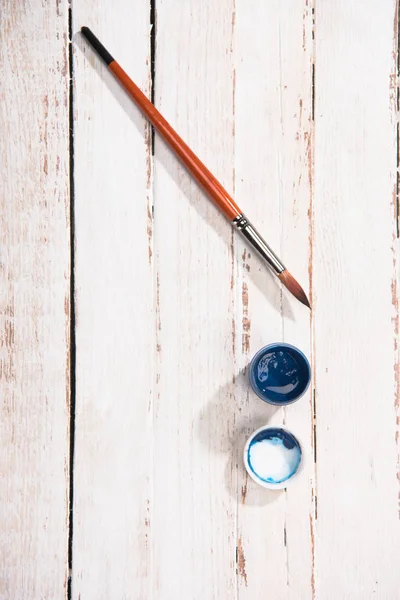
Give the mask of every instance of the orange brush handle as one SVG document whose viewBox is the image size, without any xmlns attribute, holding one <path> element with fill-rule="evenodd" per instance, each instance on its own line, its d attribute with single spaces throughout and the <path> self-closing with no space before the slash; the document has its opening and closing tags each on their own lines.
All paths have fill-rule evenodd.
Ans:
<svg viewBox="0 0 400 600">
<path fill-rule="evenodd" d="M 174 152 L 193 177 L 232 223 L 251 244 L 256 251 L 262 256 L 273 271 L 296 297 L 302 303 L 310 307 L 308 299 L 300 285 L 290 274 L 277 256 L 252 224 L 240 210 L 232 198 L 212 174 L 174 130 L 166 120 L 115 60 L 89 28 L 85 26 L 81 30 L 82 34 L 97 52 L 150 122 Z"/>
<path fill-rule="evenodd" d="M 242 213 L 232 198 L 218 181 L 181 138 L 145 95 L 115 60 L 114 60 L 107 65 L 138 106 L 149 121 L 164 139 L 190 173 L 226 216 L 231 221 Z"/>
</svg>

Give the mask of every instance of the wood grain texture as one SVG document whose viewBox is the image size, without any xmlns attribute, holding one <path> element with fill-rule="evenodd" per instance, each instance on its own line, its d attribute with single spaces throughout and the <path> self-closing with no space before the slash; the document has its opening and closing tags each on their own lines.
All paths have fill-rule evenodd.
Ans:
<svg viewBox="0 0 400 600">
<path fill-rule="evenodd" d="M 228 220 L 232 221 L 241 215 L 241 211 L 232 198 L 216 178 L 186 143 L 182 139 L 145 94 L 140 89 L 117 61 L 113 60 L 108 65 L 108 67 L 134 101 L 148 121 L 149 121 L 157 133 L 164 140 L 170 151 L 174 152 L 186 169 L 208 196 L 210 200 L 214 201 L 218 207 L 226 216 Z"/>
<path fill-rule="evenodd" d="M 64 598 L 66 593 L 68 530 L 69 322 L 69 222 L 68 85 L 67 14 L 64 5 L 33 0 L 29 3 L 2 2 L 1 11 L 0 76 L 1 83 L 0 136 L 0 386 L 1 409 L 0 422 L 1 455 L 0 462 L 1 483 L 0 488 L 0 597 L 5 600 L 28 600 Z"/>
<path fill-rule="evenodd" d="M 293 0 L 156 1 L 155 104 L 248 215 L 312 298 L 313 313 L 292 299 L 196 185 L 157 135 L 153 157 L 150 127 L 77 31 L 88 25 L 145 93 L 150 96 L 150 1 L 73 1 L 73 145 L 68 125 L 68 5 L 32 2 L 3 4 L 1 14 L 0 184 L 1 188 L 0 308 L 1 482 L 0 493 L 0 600 L 53 600 L 66 597 L 68 517 L 70 250 L 75 257 L 76 317 L 76 389 L 72 595 L 73 600 L 264 600 L 398 600 L 400 580 L 396 561 L 400 548 L 400 394 L 397 231 L 398 107 L 397 41 L 398 17 L 395 1 Z M 262 346 L 279 339 L 297 345 L 312 359 L 313 382 L 301 401 L 280 411 L 263 403 L 250 390 L 246 374 L 252 355 Z M 286 425 L 302 442 L 305 466 L 294 484 L 278 494 L 258 487 L 246 476 L 241 459 L 245 440 L 254 429 L 266 423 Z M 70 249 L 69 160 L 74 159 L 75 248 Z"/>
<path fill-rule="evenodd" d="M 76 363 L 76 437 L 74 483 L 73 598 L 104 600 L 112 598 L 151 598 L 151 575 L 152 445 L 154 339 L 152 253 L 151 176 L 149 130 L 143 118 L 80 34 L 74 36 L 75 119 L 76 318 Z M 118 10 L 106 2 L 76 2 L 73 8 L 74 31 L 78 32 L 82 25 L 88 25 L 135 78 L 141 88 L 149 94 L 149 5 L 147 1 L 133 2 L 118 2 Z"/>
<path fill-rule="evenodd" d="M 397 341 L 395 245 L 396 118 L 394 96 L 397 13 L 394 1 L 385 0 L 377 7 L 376 3 L 336 2 L 320 0 L 316 17 L 316 101 L 314 231 L 314 259 L 313 270 L 318 464 L 317 469 L 318 508 L 315 536 L 316 558 L 316 597 L 325 599 L 350 598 L 361 600 L 372 598 L 394 600 L 398 597 L 399 576 L 393 560 L 400 550 L 399 492 L 396 411 L 398 407 L 396 348 Z"/>
<path fill-rule="evenodd" d="M 310 313 L 284 290 L 255 255 L 237 238 L 238 277 L 237 282 L 238 307 L 237 326 L 241 340 L 237 359 L 244 375 L 238 383 L 237 391 L 242 437 L 238 449 L 239 476 L 238 487 L 238 541 L 239 563 L 238 598 L 263 598 L 267 592 L 272 599 L 312 598 L 312 533 L 310 529 L 310 517 L 313 513 L 312 501 L 313 457 L 311 443 L 311 390 L 296 404 L 282 410 L 265 404 L 250 390 L 247 380 L 247 365 L 256 351 L 264 345 L 281 340 L 295 344 L 310 357 Z M 308 215 L 310 203 L 312 166 L 310 149 L 312 125 L 311 87 L 312 73 L 312 10 L 304 1 L 292 2 L 289 11 L 286 3 L 277 2 L 262 3 L 236 1 L 235 48 L 236 79 L 235 102 L 235 137 L 236 199 L 281 257 L 289 269 L 307 290 L 308 274 L 310 225 Z M 283 425 L 292 430 L 302 443 L 304 456 L 304 470 L 296 482 L 284 492 L 273 492 L 259 488 L 241 468 L 244 440 L 252 431 L 267 423 L 271 425 Z"/>
<path fill-rule="evenodd" d="M 235 421 L 237 412 L 234 383 L 237 376 L 235 357 L 238 341 L 235 322 L 235 272 L 231 226 L 199 189 L 163 144 L 156 138 L 154 190 L 155 198 L 155 216 L 154 229 L 156 258 L 158 332 L 157 337 L 157 370 L 154 423 L 154 512 L 153 523 L 154 547 L 154 598 L 194 599 L 236 597 L 236 467 L 234 449 L 237 433 Z M 156 105 L 169 121 L 229 192 L 233 191 L 234 173 L 234 87 L 233 36 L 234 6 L 232 0 L 219 1 L 157 2 Z"/>
</svg>

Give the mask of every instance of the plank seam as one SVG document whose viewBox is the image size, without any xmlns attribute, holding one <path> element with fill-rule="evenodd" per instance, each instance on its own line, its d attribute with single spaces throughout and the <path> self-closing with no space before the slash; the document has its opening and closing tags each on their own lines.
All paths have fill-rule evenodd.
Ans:
<svg viewBox="0 0 400 600">
<path fill-rule="evenodd" d="M 313 301 L 315 296 L 313 286 L 314 230 L 314 180 L 315 176 L 314 167 L 315 121 L 316 86 L 316 0 L 306 0 L 306 6 L 311 5 L 311 85 L 311 116 L 309 146 L 309 174 L 310 194 L 309 217 L 309 279 L 310 297 L 313 308 L 310 314 L 311 353 L 312 359 L 312 380 L 313 386 L 311 397 L 311 443 L 314 456 L 313 469 L 313 481 L 311 493 L 311 510 L 309 515 L 310 527 L 311 557 L 311 594 L 312 600 L 316 599 L 316 559 L 315 536 L 315 528 L 317 517 L 317 451 L 316 447 L 317 441 L 316 374 L 316 351 L 314 309 Z"/>
<path fill-rule="evenodd" d="M 156 67 L 156 43 L 157 25 L 156 4 L 156 0 L 150 0 L 150 98 L 152 103 L 155 104 L 155 89 Z M 151 153 L 154 157 L 154 143 L 155 131 L 153 126 L 151 126 Z"/>
<path fill-rule="evenodd" d="M 395 35 L 395 58 L 396 80 L 395 84 L 396 86 L 396 162 L 396 202 L 395 206 L 396 232 L 397 239 L 400 237 L 400 201 L 399 197 L 400 193 L 400 125 L 399 121 L 400 101 L 399 78 L 400 80 L 400 55 L 399 51 L 400 41 L 400 1 L 398 1 L 396 5 L 395 26 L 396 30 Z"/>
<path fill-rule="evenodd" d="M 395 439 L 397 454 L 397 458 L 396 473 L 398 484 L 400 484 L 400 388 L 399 361 L 399 299 L 398 295 L 399 263 L 399 244 L 400 206 L 399 202 L 400 186 L 400 127 L 399 120 L 400 98 L 399 88 L 400 68 L 400 56 L 399 52 L 400 38 L 400 3 L 398 0 L 395 5 L 394 24 L 393 55 L 394 64 L 393 67 L 393 75 L 391 75 L 390 92 L 395 117 L 396 135 L 396 145 L 395 152 L 396 170 L 395 175 L 393 205 L 395 225 L 394 225 L 392 249 L 393 255 L 393 274 L 391 288 L 393 311 L 392 321 L 393 325 L 394 376 L 394 401 L 396 430 L 395 435 Z M 400 517 L 400 491 L 398 488 L 397 497 L 397 504 L 399 519 Z M 395 92 L 393 95 L 393 88 Z"/>
<path fill-rule="evenodd" d="M 153 515 L 155 467 L 154 463 L 155 447 L 154 437 L 156 413 L 155 402 L 159 402 L 160 388 L 160 376 L 161 342 L 160 336 L 161 324 L 158 253 L 155 236 L 155 188 L 154 184 L 155 170 L 155 128 L 148 122 L 145 126 L 150 133 L 146 137 L 146 151 L 148 163 L 147 200 L 148 222 L 151 228 L 151 235 L 149 241 L 149 248 L 153 259 L 149 265 L 152 272 L 152 300 L 155 320 L 154 325 L 153 365 L 152 382 L 152 387 L 150 395 L 149 413 L 151 410 L 152 443 L 151 452 L 151 481 L 147 506 L 147 517 L 149 525 L 150 547 L 150 554 L 147 554 L 148 568 L 150 584 L 149 599 L 154 597 L 154 591 L 152 582 L 154 570 L 154 552 L 152 546 L 153 535 L 152 524 Z M 150 0 L 150 13 L 149 17 L 150 29 L 150 99 L 153 105 L 157 104 L 155 100 L 157 25 L 156 0 Z"/>
<path fill-rule="evenodd" d="M 72 38 L 73 34 L 72 1 L 68 8 L 68 58 L 69 62 L 68 81 L 68 105 L 69 127 L 69 180 L 70 202 L 70 313 L 70 342 L 69 346 L 70 362 L 70 401 L 69 444 L 69 511 L 68 534 L 68 570 L 67 599 L 72 600 L 73 542 L 73 535 L 74 473 L 75 437 L 76 397 L 76 333 L 75 329 L 76 323 L 75 290 L 75 193 L 74 170 L 74 101 L 73 80 L 74 76 Z"/>
</svg>

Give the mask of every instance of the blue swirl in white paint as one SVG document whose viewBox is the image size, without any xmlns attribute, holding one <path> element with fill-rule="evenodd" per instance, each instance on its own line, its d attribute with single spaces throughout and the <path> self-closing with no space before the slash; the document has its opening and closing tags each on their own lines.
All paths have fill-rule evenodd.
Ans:
<svg viewBox="0 0 400 600">
<path fill-rule="evenodd" d="M 248 464 L 254 475 L 262 481 L 271 484 L 280 484 L 290 479 L 297 471 L 300 465 L 302 452 L 299 443 L 293 435 L 281 428 L 268 428 L 258 433 L 251 442 L 248 449 Z"/>
</svg>

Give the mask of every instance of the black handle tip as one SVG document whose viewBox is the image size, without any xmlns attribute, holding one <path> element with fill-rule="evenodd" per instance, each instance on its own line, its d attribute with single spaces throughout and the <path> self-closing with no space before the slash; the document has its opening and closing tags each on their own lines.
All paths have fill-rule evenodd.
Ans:
<svg viewBox="0 0 400 600">
<path fill-rule="evenodd" d="M 84 25 L 81 29 L 82 34 L 95 50 L 104 61 L 108 65 L 115 60 L 89 28 Z"/>
</svg>

